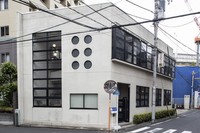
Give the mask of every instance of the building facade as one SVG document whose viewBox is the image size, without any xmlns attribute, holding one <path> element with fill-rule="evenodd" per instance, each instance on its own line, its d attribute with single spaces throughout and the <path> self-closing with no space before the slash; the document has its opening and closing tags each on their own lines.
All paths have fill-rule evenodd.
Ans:
<svg viewBox="0 0 200 133">
<path fill-rule="evenodd" d="M 18 33 L 17 28 L 18 30 L 17 25 L 18 20 L 17 13 L 19 12 L 23 13 L 28 12 L 37 11 L 37 9 L 29 7 L 14 1 L 10 0 L 0 0 L 0 19 L 1 17 L 0 26 L 0 63 L 7 62 L 5 61 L 10 61 L 14 63 L 15 64 L 17 64 L 16 43 L 15 43 L 17 38 L 16 38 Z M 51 9 L 60 8 L 68 6 L 75 6 L 80 4 L 80 2 L 75 0 L 32 0 L 31 2 L 36 5 L 45 9 Z M 12 43 L 9 42 L 12 41 Z"/>
<path fill-rule="evenodd" d="M 153 34 L 140 25 L 130 26 L 126 28 L 116 26 L 119 25 L 137 22 L 111 3 L 91 5 L 98 13 L 85 6 L 73 7 L 76 11 L 66 8 L 52 10 L 55 12 L 68 17 L 74 21 L 67 21 L 61 18 L 41 12 L 35 12 L 24 14 L 19 14 L 20 20 L 19 25 L 20 37 L 32 32 L 30 36 L 23 37 L 21 42 L 17 44 L 18 64 L 19 124 L 26 125 L 58 126 L 67 127 L 67 126 L 82 127 L 107 128 L 109 115 L 108 110 L 109 96 L 104 89 L 104 83 L 109 80 L 113 80 L 117 82 L 117 86 L 119 93 L 115 95 L 111 95 L 111 107 L 117 108 L 117 112 L 111 116 L 111 128 L 117 125 L 121 122 L 132 122 L 133 115 L 147 112 L 151 112 L 152 98 L 153 60 L 152 56 L 153 41 L 154 39 Z M 175 69 L 175 61 L 173 57 L 172 49 L 159 39 L 158 44 L 159 53 L 165 53 L 164 59 L 165 67 L 159 68 L 156 81 L 156 110 L 166 109 L 166 106 L 171 107 L 172 81 L 174 77 Z M 84 13 L 84 16 L 78 13 L 79 12 Z M 46 29 L 41 32 L 40 29 Z"/>
<path fill-rule="evenodd" d="M 195 66 L 197 61 L 197 55 L 195 54 L 184 54 L 178 53 L 176 56 L 176 66 Z"/>
</svg>

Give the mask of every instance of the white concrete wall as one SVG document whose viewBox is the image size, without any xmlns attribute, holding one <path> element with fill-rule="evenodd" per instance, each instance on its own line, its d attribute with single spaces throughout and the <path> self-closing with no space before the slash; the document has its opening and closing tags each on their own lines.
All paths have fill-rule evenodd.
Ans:
<svg viewBox="0 0 200 133">
<path fill-rule="evenodd" d="M 152 73 L 124 64 L 117 62 L 112 62 L 111 57 L 112 45 L 112 37 L 111 30 L 98 31 L 81 33 L 75 33 L 81 31 L 87 31 L 90 29 L 70 23 L 68 23 L 63 25 L 46 30 L 43 32 L 50 31 L 61 30 L 63 35 L 62 38 L 62 108 L 45 108 L 33 107 L 32 62 L 32 41 L 23 42 L 18 44 L 18 64 L 21 68 L 18 68 L 19 75 L 18 79 L 19 91 L 20 124 L 50 125 L 53 126 L 77 126 L 106 128 L 108 123 L 108 95 L 103 88 L 105 81 L 112 79 L 118 82 L 130 84 L 130 122 L 134 114 L 145 112 L 149 112 L 152 108 L 135 108 L 136 85 L 146 86 L 151 88 L 152 84 Z M 56 24 L 66 22 L 66 20 L 44 13 L 37 12 L 22 15 L 22 35 L 36 32 L 42 29 L 56 25 Z M 98 110 L 84 110 L 70 109 L 70 93 L 98 93 Z M 167 89 L 172 89 L 172 81 L 168 79 L 158 76 L 157 83 L 157 87 Z M 152 35 L 142 27 L 138 26 L 133 28 L 133 32 L 142 36 L 146 39 L 152 42 Z M 114 16 L 111 9 L 100 12 L 110 18 L 113 18 L 113 21 L 119 21 L 119 23 L 125 22 L 116 17 L 118 13 L 122 15 L 122 11 L 112 8 L 115 13 Z M 67 9 L 58 9 L 56 11 L 72 19 L 80 16 Z M 95 27 L 102 27 L 102 26 L 86 18 L 83 18 L 76 21 Z M 92 14 L 94 15 L 89 16 L 93 18 L 97 21 L 109 26 L 113 25 L 100 16 Z M 85 35 L 92 35 L 92 41 L 89 45 L 84 43 L 84 39 Z M 88 47 L 92 49 L 92 55 L 87 58 L 84 54 L 84 49 Z M 87 59 L 93 63 L 91 69 L 84 69 L 84 63 Z M 92 12 L 86 7 L 77 7 L 76 10 L 83 12 L 86 14 Z M 72 37 L 76 35 L 79 37 L 79 42 L 77 45 L 73 45 L 71 41 Z M 71 53 L 74 48 L 78 49 L 80 54 L 77 58 L 72 57 Z M 78 70 L 72 69 L 71 65 L 73 61 L 78 61 L 80 65 Z M 116 105 L 117 97 L 113 95 L 112 105 Z M 109 5 L 95 5 L 96 10 L 103 7 L 107 6 Z M 28 39 L 32 38 L 31 36 L 27 36 L 22 39 Z M 146 32 L 151 35 L 146 35 Z M 76 34 L 68 34 L 70 33 L 74 33 Z M 161 107 L 160 109 L 165 107 Z"/>
</svg>

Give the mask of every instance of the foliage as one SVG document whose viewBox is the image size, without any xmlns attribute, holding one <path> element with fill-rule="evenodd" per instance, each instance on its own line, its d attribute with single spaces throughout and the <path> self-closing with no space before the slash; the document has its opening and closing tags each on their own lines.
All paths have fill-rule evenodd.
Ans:
<svg viewBox="0 0 200 133">
<path fill-rule="evenodd" d="M 133 123 L 136 124 L 137 124 L 150 121 L 151 119 L 151 113 L 142 113 L 144 114 L 140 114 L 134 115 Z"/>
<path fill-rule="evenodd" d="M 13 96 L 13 91 L 14 93 L 17 89 L 17 83 L 16 85 L 17 77 L 17 70 L 16 66 L 12 63 L 11 62 L 7 62 L 2 64 L 1 63 L 0 74 L 0 92 L 2 93 L 3 97 L 3 103 L 1 103 L 2 105 L 12 107 L 13 101 L 12 102 Z"/>
<path fill-rule="evenodd" d="M 139 124 L 145 122 L 151 121 L 151 117 L 152 113 L 142 113 L 144 114 L 140 114 L 134 115 L 133 119 L 133 123 L 135 124 Z M 176 112 L 176 110 L 175 109 L 171 109 L 169 110 L 162 110 L 155 113 L 155 118 L 158 119 L 165 118 L 170 116 L 174 116 Z"/>
<path fill-rule="evenodd" d="M 13 112 L 13 108 L 12 107 L 0 106 L 0 112 L 8 112 L 6 113 L 11 112 L 9 113 Z"/>
</svg>

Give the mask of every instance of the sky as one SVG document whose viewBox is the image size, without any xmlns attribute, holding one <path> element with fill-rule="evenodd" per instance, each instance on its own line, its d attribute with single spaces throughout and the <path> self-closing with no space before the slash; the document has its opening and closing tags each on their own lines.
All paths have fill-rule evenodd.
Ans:
<svg viewBox="0 0 200 133">
<path fill-rule="evenodd" d="M 166 43 L 171 47 L 172 47 L 174 51 L 172 52 L 177 53 L 192 54 L 196 54 L 197 45 L 194 42 L 194 38 L 197 37 L 200 32 L 199 28 L 196 24 L 194 20 L 194 16 L 195 17 L 199 18 L 199 24 L 200 22 L 200 14 L 179 18 L 167 20 L 160 21 L 159 23 L 159 27 L 163 29 L 165 32 L 159 29 L 158 32 L 158 37 Z M 192 8 L 188 8 L 187 3 L 186 5 L 185 0 L 170 0 L 169 4 L 167 0 L 166 0 L 165 18 L 180 15 L 196 12 L 200 12 L 200 0 L 188 0 L 189 6 Z M 126 12 L 133 15 L 152 20 L 154 18 L 154 14 L 149 11 L 143 9 L 136 6 L 125 0 L 83 0 L 88 4 L 95 4 L 100 3 L 111 2 Z M 154 11 L 154 0 L 128 0 L 136 4 L 149 10 Z M 146 23 L 148 24 L 143 24 L 143 26 L 153 33 L 154 29 L 153 24 L 151 23 Z M 131 16 L 137 21 L 141 22 L 146 20 L 139 18 Z M 172 36 L 179 41 L 180 42 L 178 42 L 164 32 L 168 33 Z"/>
</svg>

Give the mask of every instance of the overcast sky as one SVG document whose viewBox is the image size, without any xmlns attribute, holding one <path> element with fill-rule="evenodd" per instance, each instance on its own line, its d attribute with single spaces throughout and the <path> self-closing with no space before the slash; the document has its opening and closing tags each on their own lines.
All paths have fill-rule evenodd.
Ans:
<svg viewBox="0 0 200 133">
<path fill-rule="evenodd" d="M 195 54 L 196 50 L 196 44 L 194 43 L 194 39 L 200 32 L 199 28 L 193 20 L 195 16 L 196 17 L 200 17 L 200 14 L 197 14 L 197 15 L 180 18 L 162 21 L 159 23 L 159 27 L 163 29 L 168 33 L 174 37 L 185 45 L 193 50 L 194 51 L 192 51 L 176 41 L 170 37 L 166 37 L 166 33 L 165 35 L 160 29 L 158 32 L 158 37 L 161 39 L 174 49 L 174 53 L 178 53 Z M 125 0 L 83 0 L 88 4 L 94 4 L 107 2 L 111 2 L 115 4 L 120 8 L 126 12 L 133 15 L 141 17 L 147 19 L 153 19 L 153 13 L 150 12 L 140 8 L 130 3 Z M 168 4 L 167 0 L 166 1 L 166 6 L 165 17 L 169 17 L 174 16 L 191 13 L 188 8 L 188 7 L 185 2 L 185 0 L 173 0 Z M 154 11 L 154 0 L 130 0 L 130 1 L 147 9 Z M 189 4 L 192 8 L 192 12 L 199 12 L 200 10 L 200 0 L 188 0 Z M 149 24 L 143 24 L 146 28 L 152 32 L 153 32 L 153 27 L 152 23 L 147 23 Z M 135 17 L 133 17 L 137 22 L 145 21 L 144 19 L 140 19 Z M 200 18 L 199 18 L 199 22 L 200 22 Z"/>
</svg>

